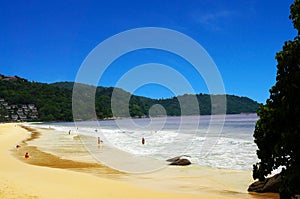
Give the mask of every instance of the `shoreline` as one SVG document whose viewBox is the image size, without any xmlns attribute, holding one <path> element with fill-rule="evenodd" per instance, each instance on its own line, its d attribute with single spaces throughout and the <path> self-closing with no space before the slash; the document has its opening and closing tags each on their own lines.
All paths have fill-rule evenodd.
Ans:
<svg viewBox="0 0 300 199">
<path fill-rule="evenodd" d="M 78 161 L 62 158 L 56 155 L 46 152 L 42 151 L 38 146 L 32 146 L 27 143 L 34 140 L 39 138 L 42 134 L 34 128 L 27 126 L 22 126 L 20 127 L 31 133 L 26 139 L 21 142 L 22 146 L 18 150 L 12 149 L 11 151 L 12 155 L 21 161 L 25 163 L 33 165 L 53 168 L 62 169 L 66 169 L 74 171 L 78 171 L 88 173 L 94 173 L 99 174 L 102 176 L 106 176 L 117 178 L 123 173 L 119 171 L 110 168 L 104 165 L 97 163 L 93 163 Z M 30 153 L 31 158 L 27 159 L 23 157 L 26 152 Z"/>
<path fill-rule="evenodd" d="M 141 198 L 153 198 L 157 197 L 162 198 L 219 198 L 274 198 L 275 194 L 254 194 L 242 193 L 230 190 L 217 190 L 220 188 L 212 183 L 217 179 L 198 179 L 209 175 L 214 176 L 218 174 L 225 175 L 222 171 L 210 169 L 206 169 L 200 176 L 194 176 L 193 172 L 189 176 L 172 175 L 177 172 L 188 172 L 190 168 L 171 168 L 159 173 L 154 173 L 136 176 L 136 175 L 125 174 L 109 168 L 98 163 L 86 163 L 62 158 L 48 153 L 41 150 L 37 147 L 26 143 L 36 139 L 40 136 L 40 132 L 30 127 L 22 128 L 18 125 L 14 124 L 0 124 L 0 137 L 6 137 L 15 136 L 13 142 L 4 148 L 6 151 L 10 150 L 9 158 L 13 163 L 18 165 L 22 172 L 24 166 L 33 172 L 26 173 L 26 176 L 34 175 L 34 178 L 24 179 L 22 175 L 20 179 L 11 178 L 8 182 L 15 184 L 20 181 L 26 181 L 26 184 L 32 184 L 40 186 L 40 180 L 45 187 L 50 186 L 49 190 L 55 187 L 61 192 L 67 191 L 68 195 L 55 195 L 56 198 L 72 198 L 68 196 L 74 195 L 71 190 L 76 191 L 76 196 L 83 195 L 87 198 L 90 196 L 93 198 L 100 196 L 106 198 Z M 33 189 L 36 191 L 30 192 L 38 198 L 49 198 L 53 197 L 56 191 L 50 193 L 44 187 L 40 193 L 39 189 Z M 177 181 L 186 181 L 182 185 L 174 184 L 178 187 L 182 186 L 182 190 L 187 189 L 187 193 L 172 191 L 174 187 L 173 181 L 169 181 L 164 178 L 176 178 Z M 51 174 L 55 172 L 55 176 L 59 175 L 64 180 L 61 180 L 68 183 L 60 187 L 54 186 L 53 181 L 48 179 L 52 179 Z M 187 187 L 187 183 L 192 184 L 202 180 L 203 185 L 197 187 L 194 193 L 190 192 L 189 188 Z M 81 180 L 87 179 L 87 184 L 91 184 L 92 187 L 85 187 L 81 190 L 80 188 L 75 190 L 74 187 L 82 185 Z M 25 160 L 23 156 L 27 149 L 32 155 L 31 159 Z M 159 180 L 168 185 L 161 189 L 157 189 L 160 185 L 154 181 Z M 45 180 L 42 176 L 36 176 L 35 172 L 40 172 L 49 177 Z M 22 145 L 20 149 L 16 150 L 12 143 L 18 143 Z M 14 133 L 3 132 L 3 125 L 8 130 L 14 130 Z M 5 170 L 1 169 L 0 177 L 6 176 Z M 99 187 L 99 191 L 96 187 L 94 189 L 95 183 L 105 187 L 105 189 Z M 12 188 L 12 192 L 19 192 L 18 188 Z M 74 176 L 75 180 L 70 181 L 69 175 Z M 0 197 L 6 192 L 0 189 Z M 0 188 L 4 184 L 0 179 Z M 7 173 L 8 178 L 11 173 Z M 35 157 L 44 157 L 39 159 Z M 230 171 L 227 175 L 231 175 Z M 5 168 L 5 165 L 0 166 Z M 92 195 L 89 195 L 91 190 Z M 230 180 L 237 180 L 233 178 Z"/>
</svg>

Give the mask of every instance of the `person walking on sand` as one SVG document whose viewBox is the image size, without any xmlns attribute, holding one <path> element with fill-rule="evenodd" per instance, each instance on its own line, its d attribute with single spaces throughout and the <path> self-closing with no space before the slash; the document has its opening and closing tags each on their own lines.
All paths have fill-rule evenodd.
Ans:
<svg viewBox="0 0 300 199">
<path fill-rule="evenodd" d="M 26 152 L 25 155 L 25 159 L 28 159 L 30 157 L 28 152 Z"/>
<path fill-rule="evenodd" d="M 98 139 L 98 144 L 99 146 L 102 141 L 99 136 Z"/>
</svg>

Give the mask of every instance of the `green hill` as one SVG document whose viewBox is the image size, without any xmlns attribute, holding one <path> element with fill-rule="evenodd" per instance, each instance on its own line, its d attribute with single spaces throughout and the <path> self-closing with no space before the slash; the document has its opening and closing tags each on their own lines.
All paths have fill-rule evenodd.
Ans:
<svg viewBox="0 0 300 199">
<path fill-rule="evenodd" d="M 18 113 L 22 112 L 23 120 L 44 121 L 72 121 L 73 117 L 72 112 L 72 91 L 74 82 L 59 82 L 51 84 L 32 82 L 30 82 L 25 79 L 16 76 L 12 77 L 7 77 L 3 75 L 0 75 L 0 121 L 11 121 L 13 116 L 20 119 L 20 114 Z M 124 90 L 118 88 L 97 86 L 96 90 L 95 103 L 96 114 L 99 119 L 112 118 L 113 116 L 111 109 L 111 96 L 114 90 L 115 89 L 120 97 L 130 97 L 129 106 L 130 117 L 147 117 L 149 114 L 149 109 L 156 104 L 163 106 L 167 114 L 171 116 L 188 115 L 200 114 L 193 107 L 187 107 L 192 112 L 181 113 L 180 102 L 179 104 L 180 99 L 185 99 L 194 96 L 192 95 L 187 95 L 179 96 L 167 99 L 153 99 L 145 97 L 132 95 Z M 256 112 L 259 106 L 258 103 L 246 97 L 240 97 L 232 95 L 226 95 L 227 103 L 227 114 L 252 113 Z M 198 94 L 197 97 L 199 104 L 200 113 L 204 115 L 211 114 L 211 97 L 212 97 L 217 101 L 225 95 L 218 95 Z M 129 105 L 124 106 L 120 105 L 116 114 L 120 117 L 124 116 Z M 32 111 L 25 107 L 21 112 L 20 110 L 21 108 L 30 104 L 35 106 L 37 110 L 36 117 L 34 117 Z M 152 115 L 161 114 L 158 112 L 152 111 Z M 87 88 L 92 88 L 92 86 L 84 85 Z M 183 106 L 187 106 L 190 104 L 186 104 Z"/>
<path fill-rule="evenodd" d="M 17 77 L 16 79 L 8 80 L 0 80 L 0 98 L 7 102 L 8 106 L 3 106 L 3 102 L 0 108 L 1 113 L 0 120 L 8 120 L 4 117 L 8 115 L 10 119 L 12 115 L 17 115 L 17 109 L 21 109 L 21 106 L 28 104 L 33 104 L 37 107 L 38 113 L 38 117 L 33 120 L 48 121 L 72 121 L 71 101 L 72 93 L 70 90 L 57 87 L 53 86 L 43 83 L 30 82 L 25 79 L 19 78 Z M 18 106 L 12 110 L 12 105 Z M 6 108 L 11 107 L 11 110 Z M 27 120 L 31 120 L 30 118 Z"/>
</svg>

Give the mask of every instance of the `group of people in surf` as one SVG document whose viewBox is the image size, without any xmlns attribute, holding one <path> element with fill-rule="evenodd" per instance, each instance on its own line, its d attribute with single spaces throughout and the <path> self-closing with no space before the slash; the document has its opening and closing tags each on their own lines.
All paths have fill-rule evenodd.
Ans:
<svg viewBox="0 0 300 199">
<path fill-rule="evenodd" d="M 100 137 L 98 137 L 97 140 L 98 145 L 101 145 L 99 144 L 103 143 L 103 139 L 102 141 Z M 26 158 L 24 159 L 29 159 L 30 157 L 28 152 L 26 152 L 24 156 Z M 141 140 L 143 146 L 145 143 L 145 139 L 146 138 L 142 137 L 142 142 Z M 18 150 L 21 146 L 20 145 L 16 145 L 16 147 Z M 69 130 L 68 134 L 70 135 L 71 134 L 71 130 Z M 97 132 L 97 130 L 94 131 Z"/>
</svg>

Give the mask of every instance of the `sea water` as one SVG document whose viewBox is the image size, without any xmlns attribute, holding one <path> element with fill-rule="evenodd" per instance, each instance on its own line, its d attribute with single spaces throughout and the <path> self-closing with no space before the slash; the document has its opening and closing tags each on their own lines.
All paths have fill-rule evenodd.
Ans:
<svg viewBox="0 0 300 199">
<path fill-rule="evenodd" d="M 239 170 L 251 170 L 253 164 L 258 161 L 256 154 L 257 148 L 253 140 L 253 135 L 255 124 L 258 118 L 256 114 L 239 114 L 235 115 L 220 116 L 220 115 L 168 117 L 130 119 L 115 120 L 93 121 L 68 122 L 58 123 L 45 123 L 32 125 L 46 128 L 50 127 L 61 133 L 61 139 L 65 139 L 68 133 L 81 137 L 89 137 L 89 140 L 95 140 L 95 144 L 98 137 L 103 141 L 102 145 L 116 149 L 121 152 L 141 157 L 150 157 L 159 160 L 165 160 L 172 157 L 183 155 L 190 159 L 193 164 L 218 168 L 223 168 Z M 83 143 L 87 145 L 90 143 L 83 139 Z M 143 137 L 145 139 L 145 143 L 140 142 Z"/>
</svg>

